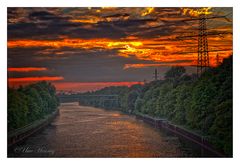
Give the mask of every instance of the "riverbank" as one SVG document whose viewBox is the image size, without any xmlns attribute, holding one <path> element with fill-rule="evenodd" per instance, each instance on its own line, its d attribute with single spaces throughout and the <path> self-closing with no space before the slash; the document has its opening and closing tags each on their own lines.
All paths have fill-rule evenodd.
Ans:
<svg viewBox="0 0 240 165">
<path fill-rule="evenodd" d="M 53 121 L 58 114 L 59 116 L 59 109 L 57 109 L 57 110 L 50 114 L 44 117 L 43 119 L 39 120 L 36 121 L 30 124 L 25 126 L 25 127 L 20 128 L 10 132 L 8 132 L 8 147 L 10 147 L 24 140 L 33 134 L 42 129 Z"/>
<path fill-rule="evenodd" d="M 162 119 L 154 118 L 150 116 L 141 114 L 135 114 L 136 118 L 141 120 L 145 122 L 158 129 L 164 129 L 178 135 L 191 141 L 199 145 L 219 157 L 227 157 L 225 154 L 216 150 L 213 145 L 211 145 L 209 141 L 205 138 L 204 137 L 186 129 L 180 126 L 173 124 L 167 120 L 166 119 Z"/>
</svg>

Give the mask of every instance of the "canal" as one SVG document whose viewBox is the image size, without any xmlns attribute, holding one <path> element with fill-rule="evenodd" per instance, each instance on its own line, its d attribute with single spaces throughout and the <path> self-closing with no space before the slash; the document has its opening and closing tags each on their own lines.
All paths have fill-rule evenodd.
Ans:
<svg viewBox="0 0 240 165">
<path fill-rule="evenodd" d="M 135 117 L 116 111 L 109 111 L 97 108 L 83 106 L 79 106 L 78 103 L 62 103 L 60 107 L 60 115 L 48 126 L 41 131 L 28 138 L 23 142 L 8 149 L 8 157 L 209 157 L 214 156 L 199 146 L 168 132 L 162 130 L 158 130 L 139 120 L 135 119 Z"/>
</svg>

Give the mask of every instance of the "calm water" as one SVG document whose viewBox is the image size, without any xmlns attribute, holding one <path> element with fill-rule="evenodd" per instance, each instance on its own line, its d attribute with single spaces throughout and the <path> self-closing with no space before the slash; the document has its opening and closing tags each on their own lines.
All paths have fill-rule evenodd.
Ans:
<svg viewBox="0 0 240 165">
<path fill-rule="evenodd" d="M 83 106 L 79 106 L 78 103 L 63 103 L 60 107 L 60 114 L 50 125 L 40 132 L 33 135 L 23 142 L 9 149 L 8 154 L 9 157 L 172 157 L 195 156 L 205 156 L 210 154 L 195 145 L 185 141 L 180 138 L 159 130 L 153 128 L 132 116 L 126 115 L 116 111 L 108 111 L 97 108 Z"/>
</svg>

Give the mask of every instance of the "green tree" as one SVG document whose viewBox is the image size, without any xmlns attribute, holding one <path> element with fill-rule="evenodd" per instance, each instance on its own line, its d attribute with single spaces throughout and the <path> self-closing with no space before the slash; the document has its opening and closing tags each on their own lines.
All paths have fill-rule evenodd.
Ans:
<svg viewBox="0 0 240 165">
<path fill-rule="evenodd" d="M 18 88 L 20 89 L 8 89 L 8 131 L 10 131 L 24 126 L 35 121 L 44 117 L 44 115 L 48 114 L 56 110 L 56 109 L 58 105 L 58 101 L 55 93 L 56 91 L 54 87 L 54 86 L 49 83 L 45 82 L 39 82 L 34 84 L 33 84 L 23 87 Z"/>
<path fill-rule="evenodd" d="M 27 103 L 25 99 L 26 97 L 23 93 L 13 89 L 9 89 L 8 92 L 8 129 L 9 131 L 23 126 L 27 124 L 27 118 L 28 108 Z"/>
<path fill-rule="evenodd" d="M 177 79 L 181 77 L 186 71 L 184 67 L 180 66 L 172 66 L 174 67 L 170 67 L 172 68 L 166 72 L 165 75 L 165 79 Z"/>
</svg>

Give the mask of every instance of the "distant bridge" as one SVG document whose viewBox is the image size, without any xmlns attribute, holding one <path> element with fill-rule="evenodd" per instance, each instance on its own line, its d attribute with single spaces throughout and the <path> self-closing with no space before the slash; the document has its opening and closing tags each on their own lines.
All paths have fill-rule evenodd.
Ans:
<svg viewBox="0 0 240 165">
<path fill-rule="evenodd" d="M 109 102 L 109 101 L 113 102 L 117 102 L 118 104 L 119 100 L 119 95 L 87 95 L 77 94 L 73 94 L 71 95 L 58 95 L 59 101 L 62 102 L 80 102 L 85 100 L 86 101 L 93 100 L 98 101 L 96 100 L 103 102 L 104 105 L 104 102 Z"/>
</svg>

